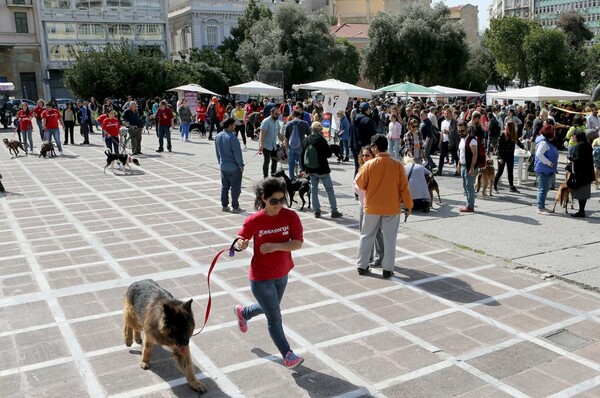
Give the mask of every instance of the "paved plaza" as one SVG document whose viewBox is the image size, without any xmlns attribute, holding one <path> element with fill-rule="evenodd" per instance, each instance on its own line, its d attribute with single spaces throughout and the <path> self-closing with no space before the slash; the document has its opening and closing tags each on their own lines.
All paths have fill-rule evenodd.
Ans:
<svg viewBox="0 0 600 398">
<path fill-rule="evenodd" d="M 299 212 L 305 231 L 303 248 L 293 253 L 295 264 L 282 305 L 285 331 L 295 352 L 307 360 L 295 370 L 286 369 L 269 336 L 264 317 L 251 320 L 247 334 L 240 334 L 231 307 L 254 302 L 247 278 L 251 250 L 220 259 L 211 277 L 212 311 L 207 328 L 190 342 L 197 376 L 209 387 L 204 397 L 571 397 L 599 397 L 600 393 L 600 305 L 598 266 L 599 194 L 594 189 L 587 220 L 577 220 L 560 213 L 546 217 L 535 215 L 535 190 L 530 181 L 520 187 L 521 195 L 509 194 L 506 184 L 498 197 L 485 200 L 477 197 L 475 214 L 460 215 L 457 208 L 464 203 L 459 178 L 438 177 L 444 203 L 428 214 L 415 214 L 399 227 L 395 277 L 384 281 L 378 268 L 368 276 L 357 276 L 355 260 L 358 240 L 357 207 L 350 186 L 354 166 L 331 164 L 343 219 L 330 220 L 326 196 L 321 195 L 324 217 L 316 220 L 310 211 Z M 164 348 L 154 350 L 151 370 L 140 369 L 141 346 L 126 347 L 123 341 L 122 298 L 130 283 L 151 277 L 181 300 L 192 298 L 197 326 L 201 326 L 208 297 L 206 275 L 213 256 L 230 244 L 246 215 L 220 212 L 220 178 L 211 141 L 194 139 L 188 144 L 174 139 L 174 153 L 155 154 L 156 136 L 144 134 L 141 164 L 131 175 L 104 173 L 105 157 L 99 134 L 91 136 L 92 146 L 65 146 L 62 158 L 40 159 L 37 154 L 13 159 L 4 146 L 0 153 L 0 171 L 8 193 L 0 195 L 0 397 L 196 397 Z M 253 182 L 262 177 L 260 156 L 253 157 L 257 146 L 253 141 L 244 156 L 247 163 L 241 205 L 251 212 Z M 0 130 L 1 139 L 13 133 Z"/>
</svg>

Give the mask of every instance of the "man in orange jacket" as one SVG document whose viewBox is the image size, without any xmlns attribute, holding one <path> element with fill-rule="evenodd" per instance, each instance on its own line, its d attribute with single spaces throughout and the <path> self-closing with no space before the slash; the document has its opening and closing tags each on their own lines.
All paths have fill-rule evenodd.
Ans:
<svg viewBox="0 0 600 398">
<path fill-rule="evenodd" d="M 371 149 L 376 156 L 361 167 L 356 177 L 356 183 L 359 189 L 366 192 L 365 199 L 363 221 L 359 242 L 357 261 L 358 275 L 366 275 L 369 271 L 369 262 L 376 233 L 380 227 L 383 233 L 384 249 L 384 254 L 382 262 L 383 272 L 383 277 L 387 279 L 392 277 L 394 268 L 397 236 L 400 219 L 400 207 L 403 203 L 407 216 L 411 213 L 413 205 L 407 176 L 403 164 L 392 158 L 388 152 L 388 142 L 385 134 L 375 134 L 371 140 Z"/>
</svg>

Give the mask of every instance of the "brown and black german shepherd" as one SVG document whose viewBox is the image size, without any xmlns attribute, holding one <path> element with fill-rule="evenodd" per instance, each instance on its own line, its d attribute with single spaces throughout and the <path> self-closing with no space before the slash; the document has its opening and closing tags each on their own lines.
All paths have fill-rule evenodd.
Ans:
<svg viewBox="0 0 600 398">
<path fill-rule="evenodd" d="M 192 299 L 184 303 L 176 299 L 166 290 L 162 288 L 152 280 L 148 279 L 133 283 L 129 286 L 124 301 L 124 339 L 127 347 L 131 347 L 134 337 L 137 344 L 142 344 L 141 331 L 144 334 L 142 356 L 140 365 L 142 369 L 149 369 L 153 345 L 158 344 L 171 348 L 175 365 L 184 373 L 191 388 L 200 393 L 207 392 L 206 386 L 196 378 L 189 347 L 189 340 L 193 333 L 195 326 L 194 318 L 191 309 Z"/>
</svg>

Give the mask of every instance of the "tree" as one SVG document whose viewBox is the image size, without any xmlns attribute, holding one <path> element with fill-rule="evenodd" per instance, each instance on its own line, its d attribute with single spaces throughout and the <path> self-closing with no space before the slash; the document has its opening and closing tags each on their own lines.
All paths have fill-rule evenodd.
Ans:
<svg viewBox="0 0 600 398">
<path fill-rule="evenodd" d="M 531 27 L 531 28 L 524 42 L 524 49 L 527 55 L 526 61 L 528 65 L 531 78 L 536 84 L 558 88 L 567 88 L 565 78 L 566 73 L 565 68 L 567 61 L 567 48 L 563 32 L 557 29 L 545 29 L 540 26 Z"/>
<path fill-rule="evenodd" d="M 460 23 L 449 18 L 450 10 L 443 4 L 438 3 L 433 8 L 420 4 L 406 6 L 395 18 L 387 13 L 378 13 L 372 21 L 369 30 L 369 43 L 364 51 L 362 70 L 363 74 L 369 81 L 377 86 L 408 80 L 427 85 L 437 84 L 443 82 L 448 85 L 460 86 L 468 54 L 464 30 Z"/>
<path fill-rule="evenodd" d="M 259 70 L 282 70 L 284 74 L 284 84 L 286 89 L 290 88 L 292 84 L 322 79 L 328 77 L 333 66 L 342 59 L 344 52 L 343 46 L 336 43 L 330 31 L 327 17 L 323 14 L 308 14 L 304 8 L 294 4 L 280 6 L 272 18 L 263 18 L 254 24 L 236 54 L 249 76 L 255 76 Z"/>
<path fill-rule="evenodd" d="M 529 76 L 526 60 L 526 51 L 524 47 L 524 41 L 529 32 L 532 25 L 537 22 L 527 21 L 517 17 L 508 16 L 506 17 L 492 19 L 489 26 L 484 35 L 485 44 L 491 51 L 497 62 L 497 66 L 500 73 L 512 79 L 518 75 L 521 87 L 527 87 Z"/>
<path fill-rule="evenodd" d="M 463 88 L 474 91 L 485 92 L 488 85 L 492 84 L 505 90 L 503 82 L 496 70 L 496 61 L 490 50 L 481 43 L 478 43 L 469 47 L 469 54 L 467 63 L 465 69 L 462 86 Z"/>
<path fill-rule="evenodd" d="M 577 49 L 581 48 L 584 42 L 593 38 L 594 36 L 593 32 L 586 27 L 584 17 L 576 11 L 570 11 L 561 14 L 556 24 L 565 34 L 569 47 L 573 49 Z"/>
<path fill-rule="evenodd" d="M 83 44 L 71 50 L 71 55 L 75 62 L 64 74 L 65 85 L 78 97 L 87 98 L 94 96 L 101 98 L 110 97 L 121 98 L 128 95 L 138 98 L 149 98 L 163 93 L 168 89 L 184 84 L 197 83 L 213 91 L 226 92 L 228 87 L 226 78 L 220 69 L 210 66 L 203 62 L 172 62 L 152 53 L 140 52 L 137 47 L 128 41 L 124 40 L 117 44 L 109 43 L 100 49 L 92 48 Z"/>
<path fill-rule="evenodd" d="M 335 63 L 331 71 L 331 75 L 338 80 L 352 84 L 356 84 L 360 79 L 360 75 L 359 71 L 361 59 L 360 54 L 357 48 L 345 38 L 338 38 L 335 42 L 343 48 L 344 55 L 339 61 Z"/>
</svg>

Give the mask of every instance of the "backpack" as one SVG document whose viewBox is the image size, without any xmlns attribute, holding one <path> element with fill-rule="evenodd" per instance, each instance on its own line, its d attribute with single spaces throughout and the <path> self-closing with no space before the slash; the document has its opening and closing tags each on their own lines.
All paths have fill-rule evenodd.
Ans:
<svg viewBox="0 0 600 398">
<path fill-rule="evenodd" d="M 477 144 L 478 150 L 476 165 L 477 168 L 482 169 L 486 167 L 486 152 L 485 147 L 483 144 L 482 140 L 477 140 Z M 471 140 L 475 137 L 470 137 L 466 145 L 470 148 L 470 144 Z"/>
<path fill-rule="evenodd" d="M 299 123 L 295 121 L 292 125 L 292 129 L 289 140 L 288 145 L 289 143 L 289 148 L 294 149 L 299 149 L 301 145 L 301 141 L 299 129 Z"/>
<path fill-rule="evenodd" d="M 318 152 L 314 145 L 309 143 L 309 144 L 305 151 L 304 156 L 304 164 L 306 168 L 315 169 L 317 169 L 319 166 Z"/>
</svg>

